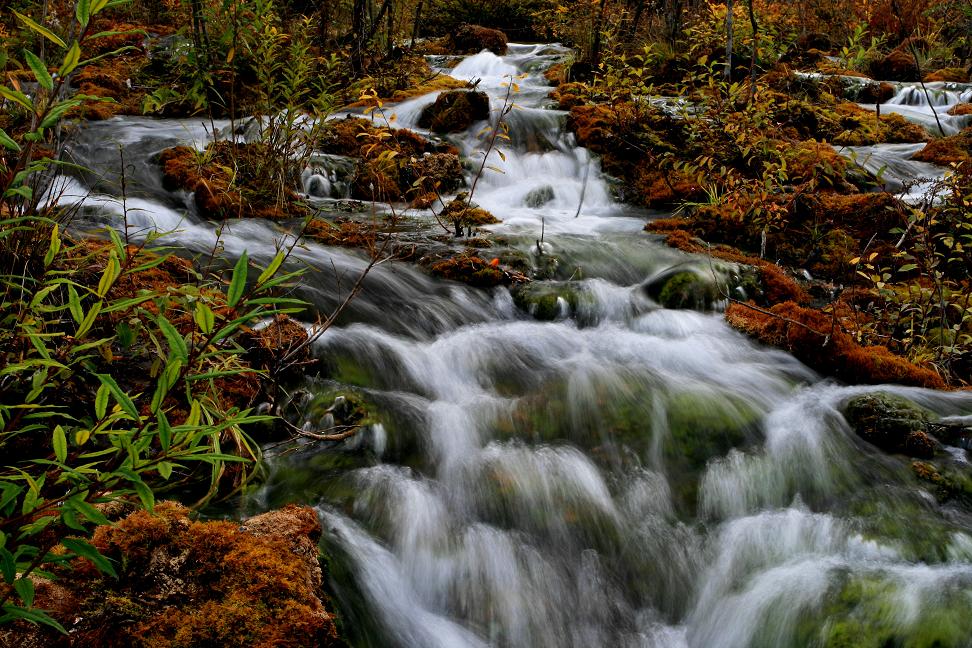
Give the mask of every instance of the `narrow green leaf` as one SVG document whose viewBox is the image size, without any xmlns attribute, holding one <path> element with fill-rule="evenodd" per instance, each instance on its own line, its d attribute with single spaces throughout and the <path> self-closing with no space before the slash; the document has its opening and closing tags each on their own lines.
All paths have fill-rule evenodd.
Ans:
<svg viewBox="0 0 972 648">
<path fill-rule="evenodd" d="M 92 523 L 100 525 L 106 525 L 111 523 L 101 511 L 85 500 L 83 496 L 78 496 L 67 501 L 66 505 L 79 513 Z"/>
<path fill-rule="evenodd" d="M 184 364 L 188 363 L 188 347 L 185 340 L 182 336 L 164 316 L 160 315 L 157 319 L 157 322 L 170 347 L 170 351 L 175 354 Z"/>
<path fill-rule="evenodd" d="M 143 506 L 150 512 L 154 510 L 154 505 L 155 501 L 153 492 L 145 482 L 140 480 L 131 482 Z"/>
<path fill-rule="evenodd" d="M 84 317 L 84 313 L 81 304 L 79 295 L 73 285 L 68 287 L 68 305 L 73 318 L 77 324 L 81 323 Z"/>
<path fill-rule="evenodd" d="M 58 461 L 62 463 L 66 461 L 67 455 L 67 441 L 65 432 L 62 426 L 58 425 L 54 428 L 52 442 L 55 455 Z"/>
<path fill-rule="evenodd" d="M 63 634 L 68 634 L 64 627 L 58 622 L 41 609 L 27 609 L 22 607 L 11 605 L 4 605 L 2 609 L 4 613 L 0 618 L 0 627 L 11 621 L 21 619 L 39 625 L 46 625 L 56 629 Z"/>
<path fill-rule="evenodd" d="M 12 151 L 19 152 L 21 148 L 18 143 L 11 138 L 1 127 L 0 129 L 0 145 Z"/>
<path fill-rule="evenodd" d="M 257 284 L 261 285 L 275 274 L 285 259 L 285 252 L 282 250 L 276 254 L 274 258 L 264 271 L 260 275 L 257 280 Z"/>
<path fill-rule="evenodd" d="M 53 90 L 53 80 L 43 61 L 42 61 L 34 54 L 28 50 L 25 53 L 25 58 L 37 81 L 40 86 L 49 91 Z"/>
<path fill-rule="evenodd" d="M 32 607 L 34 598 L 35 590 L 33 581 L 27 576 L 22 576 L 14 582 L 14 587 L 25 606 L 29 608 Z"/>
<path fill-rule="evenodd" d="M 112 376 L 105 374 L 95 374 L 104 386 L 106 385 L 124 412 L 128 414 L 134 421 L 139 421 L 139 414 L 134 404 L 128 396 L 118 385 Z"/>
<path fill-rule="evenodd" d="M 96 548 L 89 543 L 83 540 L 72 538 L 66 538 L 60 543 L 68 550 L 78 555 L 91 561 L 101 572 L 117 578 L 117 573 L 109 560 L 104 556 L 100 554 Z"/>
<path fill-rule="evenodd" d="M 106 414 L 110 391 L 107 385 L 103 384 L 100 385 L 95 398 L 95 413 L 98 420 L 100 420 L 104 418 Z"/>
<path fill-rule="evenodd" d="M 212 333 L 215 323 L 215 316 L 212 310 L 203 302 L 199 300 L 195 309 L 194 318 L 197 325 L 202 333 L 207 334 Z"/>
<path fill-rule="evenodd" d="M 173 467 L 172 463 L 168 462 L 160 462 L 157 467 L 159 475 L 165 480 L 169 479 L 172 473 Z"/>
<path fill-rule="evenodd" d="M 157 421 L 160 444 L 164 452 L 168 452 L 171 446 L 171 442 L 173 434 L 171 427 L 164 413 L 160 409 L 157 413 Z"/>
<path fill-rule="evenodd" d="M 227 293 L 227 299 L 229 307 L 235 307 L 242 296 L 245 288 L 248 271 L 248 260 L 247 253 L 244 251 L 234 268 L 232 276 Z"/>
<path fill-rule="evenodd" d="M 79 23 L 82 27 L 87 26 L 90 19 L 91 9 L 89 0 L 78 0 L 76 7 L 76 17 Z"/>
<path fill-rule="evenodd" d="M 49 247 L 44 259 L 44 266 L 49 267 L 60 249 L 61 245 L 61 241 L 59 231 L 59 227 L 56 223 L 52 228 Z"/>
<path fill-rule="evenodd" d="M 14 102 L 20 105 L 30 113 L 34 113 L 34 105 L 32 100 L 21 92 L 16 90 L 11 89 L 0 84 L 0 96 L 6 99 Z"/>
<path fill-rule="evenodd" d="M 102 308 L 103 302 L 99 300 L 95 303 L 84 317 L 79 325 L 74 337 L 79 339 L 84 337 L 94 324 Z"/>
<path fill-rule="evenodd" d="M 12 12 L 28 27 L 32 30 L 40 34 L 52 42 L 61 47 L 67 47 L 63 40 L 47 28 L 37 23 L 30 18 L 16 11 Z"/>
</svg>

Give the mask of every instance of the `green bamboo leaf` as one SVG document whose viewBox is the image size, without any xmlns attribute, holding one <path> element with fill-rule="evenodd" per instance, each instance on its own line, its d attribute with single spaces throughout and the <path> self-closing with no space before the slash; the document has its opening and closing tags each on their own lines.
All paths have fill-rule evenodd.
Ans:
<svg viewBox="0 0 972 648">
<path fill-rule="evenodd" d="M 246 283 L 248 271 L 248 260 L 247 253 L 244 251 L 234 268 L 227 294 L 228 306 L 235 307 L 242 296 Z"/>
<path fill-rule="evenodd" d="M 121 268 L 116 251 L 112 250 L 109 255 L 106 265 L 98 286 L 96 293 L 99 297 L 104 297 L 108 292 L 121 272 Z"/>
<path fill-rule="evenodd" d="M 213 331 L 215 323 L 215 316 L 212 310 L 203 302 L 199 301 L 197 304 L 194 315 L 194 319 L 201 332 L 207 335 Z"/>
<path fill-rule="evenodd" d="M 168 462 L 160 462 L 157 467 L 159 475 L 165 480 L 168 480 L 171 476 L 173 469 L 172 463 Z"/>
<path fill-rule="evenodd" d="M 21 148 L 18 143 L 11 138 L 1 127 L 0 129 L 0 145 L 12 151 L 19 152 Z"/>
<path fill-rule="evenodd" d="M 166 416 L 160 409 L 157 413 L 157 420 L 160 444 L 164 452 L 168 452 L 171 446 L 171 442 L 173 433 Z"/>
<path fill-rule="evenodd" d="M 64 41 L 49 29 L 37 23 L 30 18 L 16 11 L 12 11 L 27 27 L 43 36 L 55 44 L 61 47 L 66 47 Z"/>
<path fill-rule="evenodd" d="M 178 357 L 184 365 L 188 363 L 188 347 L 184 338 L 164 316 L 160 315 L 157 319 L 157 323 L 169 345 L 170 351 Z"/>
<path fill-rule="evenodd" d="M 73 285 L 68 287 L 68 305 L 73 318 L 77 324 L 80 324 L 84 317 L 84 313 L 81 304 L 79 295 Z"/>
<path fill-rule="evenodd" d="M 76 69 L 80 62 L 81 49 L 78 42 L 74 41 L 66 54 L 58 71 L 58 73 L 61 77 L 65 77 Z"/>
<path fill-rule="evenodd" d="M 91 308 L 84 317 L 79 325 L 74 337 L 80 339 L 91 329 L 101 311 L 103 302 L 100 300 L 93 304 Z"/>
<path fill-rule="evenodd" d="M 61 241 L 59 233 L 59 228 L 56 223 L 52 228 L 49 247 L 44 259 L 44 266 L 48 268 L 59 251 L 61 246 Z"/>
<path fill-rule="evenodd" d="M 144 507 L 150 512 L 154 510 L 154 505 L 155 501 L 153 492 L 145 482 L 139 479 L 132 482 L 135 491 Z"/>
<path fill-rule="evenodd" d="M 135 421 L 139 421 L 139 414 L 134 404 L 128 396 L 118 385 L 112 376 L 105 374 L 95 374 L 97 378 L 101 381 L 103 385 L 106 385 L 124 412 L 130 416 Z"/>
<path fill-rule="evenodd" d="M 54 428 L 52 442 L 55 456 L 59 462 L 64 463 L 67 457 L 67 442 L 65 432 L 62 426 L 58 425 Z"/>
<path fill-rule="evenodd" d="M 95 413 L 98 420 L 100 420 L 104 418 L 106 414 L 110 391 L 107 385 L 103 384 L 100 385 L 95 398 Z"/>
<path fill-rule="evenodd" d="M 35 591 L 33 581 L 27 576 L 22 576 L 14 582 L 14 588 L 26 607 L 32 607 Z"/>
<path fill-rule="evenodd" d="M 63 634 L 68 634 L 64 627 L 42 610 L 38 609 L 27 609 L 22 607 L 11 605 L 4 605 L 2 609 L 4 613 L 0 618 L 0 627 L 12 621 L 20 619 L 39 625 L 46 625 L 56 629 Z"/>
<path fill-rule="evenodd" d="M 12 101 L 24 107 L 28 112 L 33 113 L 34 111 L 34 105 L 31 99 L 19 91 L 13 90 L 5 86 L 0 85 L 0 96 L 10 101 Z"/>
<path fill-rule="evenodd" d="M 66 506 L 79 513 L 92 523 L 100 525 L 111 524 L 101 511 L 85 500 L 83 496 L 77 496 L 67 501 Z"/>
<path fill-rule="evenodd" d="M 49 91 L 53 90 L 53 80 L 43 61 L 30 51 L 25 51 L 25 58 L 35 77 L 40 86 Z"/>
<path fill-rule="evenodd" d="M 81 98 L 73 98 L 62 101 L 55 105 L 48 111 L 46 116 L 39 125 L 39 129 L 44 129 L 49 128 L 57 124 L 63 115 L 68 111 L 82 104 Z"/>
<path fill-rule="evenodd" d="M 276 254 L 274 258 L 264 271 L 260 275 L 257 280 L 257 284 L 261 285 L 275 274 L 285 259 L 285 252 L 282 250 Z"/>
<path fill-rule="evenodd" d="M 79 24 L 83 27 L 87 26 L 90 19 L 91 11 L 90 0 L 78 0 L 76 8 L 76 17 Z"/>
<path fill-rule="evenodd" d="M 61 543 L 65 548 L 81 557 L 88 559 L 102 572 L 111 576 L 117 578 L 117 573 L 109 560 L 104 556 L 93 546 L 84 540 L 72 538 L 65 538 Z"/>
</svg>

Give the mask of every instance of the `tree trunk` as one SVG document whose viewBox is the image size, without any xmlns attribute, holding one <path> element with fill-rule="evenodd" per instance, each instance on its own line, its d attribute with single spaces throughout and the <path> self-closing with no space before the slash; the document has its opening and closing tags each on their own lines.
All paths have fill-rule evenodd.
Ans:
<svg viewBox="0 0 972 648">
<path fill-rule="evenodd" d="M 593 42 L 590 55 L 590 62 L 592 70 L 598 66 L 600 57 L 601 41 L 601 32 L 603 28 L 603 23 L 606 6 L 606 0 L 600 0 L 598 12 L 594 25 Z"/>
<path fill-rule="evenodd" d="M 733 16 L 734 5 L 733 0 L 727 0 L 726 33 L 727 42 L 726 51 L 726 61 L 724 71 L 724 79 L 728 82 L 731 78 L 732 64 L 734 44 L 734 36 L 733 32 L 734 14 Z"/>
<path fill-rule="evenodd" d="M 748 12 L 753 34 L 753 40 L 750 67 L 751 97 L 755 94 L 756 74 L 756 65 L 759 37 L 758 26 L 754 11 L 753 0 L 748 0 Z"/>
<path fill-rule="evenodd" d="M 415 42 L 419 33 L 419 28 L 424 0 L 419 0 L 416 6 L 410 45 L 410 49 L 414 48 Z"/>
</svg>

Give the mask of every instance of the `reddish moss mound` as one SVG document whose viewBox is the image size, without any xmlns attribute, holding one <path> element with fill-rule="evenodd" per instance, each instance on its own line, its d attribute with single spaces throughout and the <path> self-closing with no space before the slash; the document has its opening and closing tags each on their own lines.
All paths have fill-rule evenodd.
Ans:
<svg viewBox="0 0 972 648">
<path fill-rule="evenodd" d="M 902 49 L 895 49 L 884 57 L 873 62 L 870 67 L 871 76 L 876 79 L 895 81 L 916 81 L 920 79 L 919 69 L 913 55 L 909 52 Z"/>
<path fill-rule="evenodd" d="M 499 265 L 498 260 L 488 262 L 476 256 L 466 255 L 460 255 L 431 264 L 430 271 L 434 276 L 461 282 L 475 287 L 488 288 L 503 285 L 509 285 L 526 282 L 528 279 L 522 274 L 504 269 Z"/>
<path fill-rule="evenodd" d="M 142 510 L 113 525 L 97 528 L 92 543 L 115 564 L 119 579 L 104 578 L 86 559 L 76 561 L 76 571 L 64 574 L 55 584 L 43 580 L 35 604 L 49 610 L 71 633 L 66 636 L 27 626 L 17 634 L 18 643 L 53 647 L 107 647 L 170 648 L 208 646 L 252 646 L 257 647 L 342 646 L 332 615 L 327 609 L 317 545 L 322 530 L 313 509 L 293 505 L 238 523 L 226 521 L 193 522 L 186 507 L 169 502 L 157 504 L 154 515 Z"/>
<path fill-rule="evenodd" d="M 968 83 L 970 80 L 969 70 L 964 68 L 942 68 L 926 75 L 923 80 L 925 82 L 945 82 Z"/>
<path fill-rule="evenodd" d="M 967 128 L 956 135 L 930 140 L 923 149 L 914 155 L 912 159 L 942 166 L 947 166 L 960 163 L 972 159 L 972 128 Z"/>
<path fill-rule="evenodd" d="M 766 313 L 741 304 L 731 304 L 726 311 L 725 318 L 730 325 L 765 344 L 786 350 L 810 367 L 848 383 L 882 384 L 887 383 L 917 386 L 935 389 L 945 389 L 945 383 L 937 373 L 917 366 L 893 354 L 884 347 L 863 347 L 844 331 L 831 315 L 815 310 L 802 307 L 793 302 L 784 302 L 770 307 Z"/>
<path fill-rule="evenodd" d="M 464 176 L 457 149 L 449 144 L 436 144 L 412 131 L 383 127 L 361 117 L 330 121 L 322 136 L 319 149 L 327 153 L 360 158 L 352 184 L 352 196 L 359 199 L 389 202 L 409 200 L 421 194 L 452 191 L 463 184 Z"/>
<path fill-rule="evenodd" d="M 508 39 L 502 31 L 475 25 L 461 24 L 451 36 L 451 43 L 453 50 L 457 53 L 475 54 L 485 49 L 499 55 L 506 55 Z"/>
<path fill-rule="evenodd" d="M 253 218 L 280 219 L 306 215 L 306 207 L 294 191 L 274 185 L 270 175 L 262 167 L 268 156 L 262 144 L 240 144 L 224 141 L 209 144 L 204 154 L 184 146 L 166 149 L 159 156 L 159 163 L 162 169 L 164 186 L 170 190 L 182 189 L 192 193 L 200 217 L 211 220 L 222 220 L 230 218 Z M 235 169 L 235 176 L 231 176 L 230 169 Z"/>
<path fill-rule="evenodd" d="M 962 103 L 954 106 L 948 110 L 947 114 L 954 116 L 959 116 L 968 115 L 972 114 L 972 103 Z"/>
</svg>

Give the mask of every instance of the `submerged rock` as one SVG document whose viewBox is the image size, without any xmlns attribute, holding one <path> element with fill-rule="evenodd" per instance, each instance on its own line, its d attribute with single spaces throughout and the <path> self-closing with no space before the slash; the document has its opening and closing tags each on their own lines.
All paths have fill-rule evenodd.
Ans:
<svg viewBox="0 0 972 648">
<path fill-rule="evenodd" d="M 920 458 L 931 458 L 934 454 L 936 444 L 926 431 L 929 420 L 928 413 L 907 399 L 887 393 L 879 392 L 860 396 L 849 401 L 844 408 L 844 413 L 848 422 L 862 439 L 888 452 L 897 452 Z"/>
<path fill-rule="evenodd" d="M 554 199 L 554 190 L 549 184 L 532 190 L 525 196 L 524 203 L 527 207 L 534 208 L 538 208 L 550 202 Z"/>
<path fill-rule="evenodd" d="M 711 308 L 715 304 L 719 297 L 718 291 L 713 282 L 692 271 L 672 271 L 652 279 L 645 287 L 647 293 L 663 307 L 671 309 L 683 309 L 706 310 Z"/>
<path fill-rule="evenodd" d="M 565 317 L 577 309 L 582 297 L 576 285 L 569 282 L 530 282 L 516 287 L 512 292 L 513 299 L 517 307 L 533 316 L 536 320 L 551 321 Z"/>
</svg>

